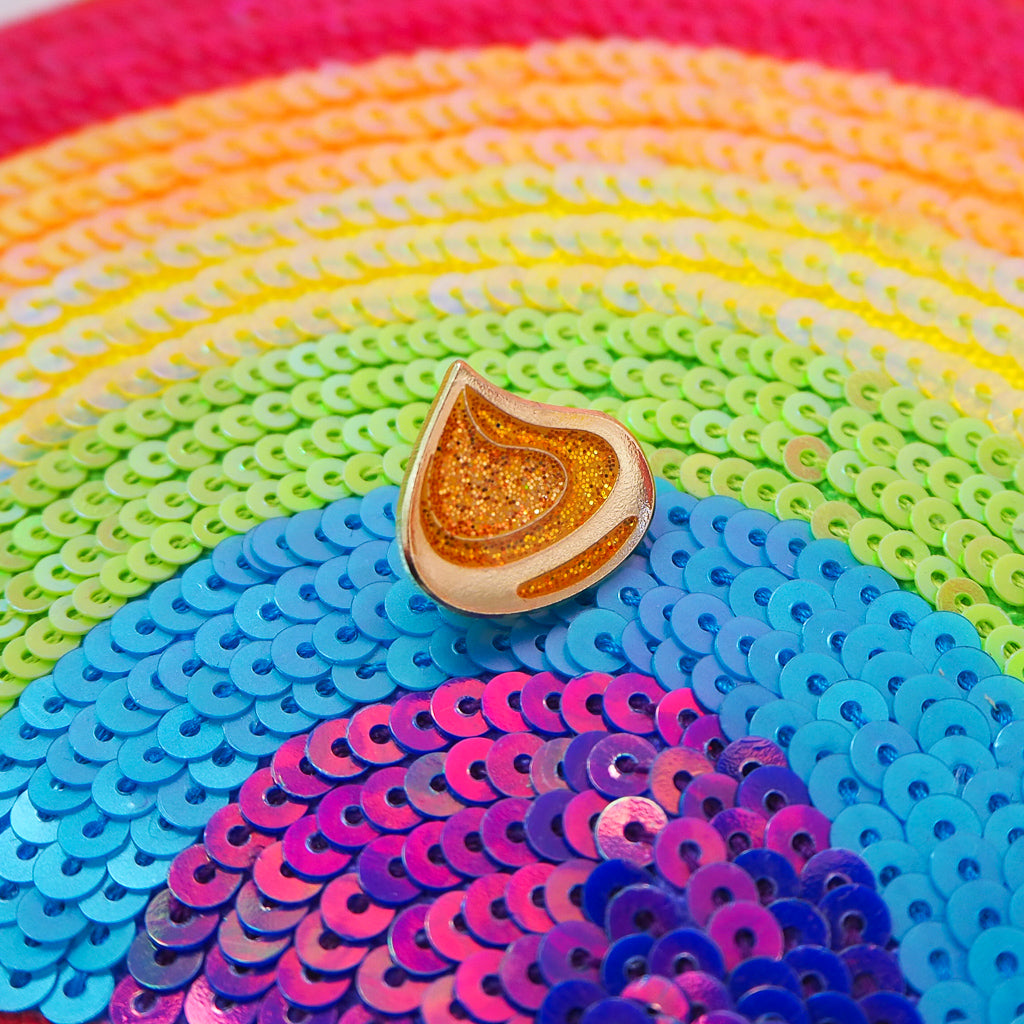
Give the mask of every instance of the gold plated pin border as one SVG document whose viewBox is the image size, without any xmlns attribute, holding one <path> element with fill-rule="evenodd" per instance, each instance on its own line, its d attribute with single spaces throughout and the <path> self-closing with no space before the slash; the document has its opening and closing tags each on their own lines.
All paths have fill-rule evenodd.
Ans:
<svg viewBox="0 0 1024 1024">
<path fill-rule="evenodd" d="M 653 517 L 655 494 L 653 475 L 640 446 L 628 430 L 612 417 L 592 410 L 576 410 L 529 401 L 497 388 L 460 359 L 449 368 L 433 403 L 409 463 L 401 489 L 398 508 L 398 536 L 407 569 L 425 591 L 441 603 L 462 612 L 483 615 L 504 615 L 533 610 L 564 600 L 608 576 L 636 547 Z M 501 412 L 532 426 L 585 432 L 601 438 L 613 450 L 618 462 L 618 474 L 604 502 L 578 526 L 560 540 L 504 564 L 478 567 L 456 564 L 443 558 L 432 545 L 422 522 L 429 467 L 453 409 L 467 387 L 472 389 Z M 579 563 L 590 554 L 590 571 Z"/>
</svg>

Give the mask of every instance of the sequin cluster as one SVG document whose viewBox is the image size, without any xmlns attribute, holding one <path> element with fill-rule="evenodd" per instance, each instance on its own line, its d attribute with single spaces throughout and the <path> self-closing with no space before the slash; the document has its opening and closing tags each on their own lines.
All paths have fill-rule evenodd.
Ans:
<svg viewBox="0 0 1024 1024">
<path fill-rule="evenodd" d="M 448 761 L 482 738 L 444 732 L 448 677 L 480 677 L 480 702 L 509 671 L 547 679 L 546 687 L 629 670 L 648 701 L 687 700 L 729 750 L 784 752 L 784 794 L 832 822 L 800 872 L 806 917 L 843 943 L 847 926 L 888 921 L 897 950 L 859 974 L 849 948 L 817 955 L 815 972 L 792 957 L 732 967 L 738 931 L 716 931 L 719 914 L 764 908 L 735 898 L 694 930 L 720 940 L 723 979 L 687 993 L 671 972 L 629 978 L 687 924 L 654 936 L 660 911 L 689 915 L 705 894 L 704 870 L 743 867 L 725 839 L 725 859 L 698 868 L 682 885 L 634 862 L 679 823 L 651 789 L 610 799 L 591 830 L 586 893 L 606 893 L 604 913 L 490 946 L 429 982 L 417 1010 L 432 1021 L 498 1015 L 619 1024 L 664 1017 L 1006 1024 L 1024 1012 L 1024 228 L 1020 219 L 1021 116 L 948 93 L 718 49 L 572 40 L 327 65 L 87 129 L 0 164 L 0 1011 L 41 1006 L 53 1024 L 78 1024 L 105 1011 L 148 1024 L 378 1024 L 375 1007 L 425 974 L 388 974 L 421 953 L 418 919 L 404 909 L 342 970 L 321 899 L 294 927 L 257 940 L 245 923 L 299 904 L 265 905 L 327 879 L 282 870 L 291 853 L 306 860 L 354 854 L 331 884 L 353 874 L 389 884 L 368 850 L 296 827 L 349 783 L 301 767 L 344 718 L 337 753 L 369 763 L 358 808 L 376 814 L 392 769 L 409 769 L 439 750 L 381 765 L 349 749 L 399 722 L 370 722 L 382 699 L 422 708 L 446 738 Z M 529 34 L 694 33 L 785 54 L 802 54 L 809 38 L 844 66 L 888 69 L 1019 101 L 1019 18 L 1000 0 L 978 0 L 967 20 L 949 4 L 773 6 L 797 14 L 775 25 L 756 4 L 508 4 L 489 18 L 493 0 L 353 3 L 343 25 L 328 0 L 224 17 L 223 0 L 87 2 L 61 26 L 0 38 L 0 147 L 205 84 L 263 76 L 324 55 L 373 55 L 413 43 L 515 39 Z M 549 613 L 480 624 L 440 611 L 404 576 L 390 542 L 392 489 L 451 356 L 462 356 L 499 387 L 618 416 L 669 488 L 649 538 L 607 585 Z M 546 981 L 540 955 L 589 922 L 594 975 L 557 981 L 535 1011 L 504 997 Z M 138 992 L 124 967 L 152 969 L 132 938 L 190 933 L 195 943 L 155 955 L 169 978 L 206 949 L 187 994 Z M 845 924 L 815 892 L 810 864 L 876 893 Z M 484 813 L 523 799 L 522 847 L 550 861 L 525 815 L 551 794 L 500 795 Z M 168 894 L 247 883 L 192 916 Z M 848 993 L 808 995 L 815 976 L 854 966 Z M 762 765 L 740 780 L 718 758 L 704 777 L 746 788 L 782 766 Z M 642 871 L 640 910 L 599 880 Z M 633 735 L 603 709 L 614 740 L 684 750 L 658 734 Z M 597 826 L 618 801 L 634 801 L 620 834 Z M 475 882 L 455 883 L 461 916 L 476 914 Z M 893 995 L 862 998 L 866 976 L 891 978 Z M 138 39 L 145 61 L 118 56 L 110 38 Z M 307 810 L 283 829 L 266 814 L 299 803 Z M 353 982 L 326 1010 L 319 984 Z M 538 751 L 559 739 L 525 718 Z M 633 935 L 612 930 L 611 909 L 632 917 Z M 250 866 L 248 841 L 272 839 Z"/>
<path fill-rule="evenodd" d="M 986 649 L 1011 676 L 1024 674 L 1024 592 L 1013 582 L 1021 564 L 1024 465 L 1021 442 L 872 370 L 844 374 L 844 363 L 769 335 L 705 325 L 700 319 L 658 315 L 552 314 L 518 308 L 510 313 L 420 321 L 414 326 L 338 334 L 206 372 L 198 383 L 179 383 L 160 398 L 141 398 L 80 433 L 66 451 L 53 451 L 0 486 L 0 515 L 15 524 L 0 532 L 0 570 L 6 607 L 0 610 L 0 711 L 95 625 L 226 537 L 285 512 L 296 512 L 403 477 L 405 464 L 451 354 L 465 354 L 499 386 L 514 388 L 533 398 L 614 412 L 641 440 L 655 471 L 695 495 L 724 494 L 785 518 L 809 519 L 815 536 L 848 540 L 857 559 L 883 567 L 939 608 L 961 610 L 978 626 Z M 805 466 L 807 439 L 832 453 Z M 538 353 L 547 337 L 560 338 L 566 347 Z M 395 364 L 382 376 L 379 365 L 386 351 Z M 507 350 L 483 352 L 496 341 Z"/>
<path fill-rule="evenodd" d="M 432 691 L 446 679 L 526 671 L 565 680 L 593 672 L 638 671 L 716 717 L 727 741 L 758 735 L 778 745 L 831 827 L 831 846 L 861 854 L 877 877 L 908 982 L 920 992 L 926 1024 L 944 999 L 966 1008 L 1004 1005 L 1024 982 L 1002 955 L 1019 942 L 1023 807 L 1019 788 L 1024 710 L 1019 681 L 1000 675 L 966 617 L 935 611 L 879 568 L 859 565 L 839 540 L 815 540 L 804 523 L 781 521 L 721 496 L 697 501 L 661 482 L 654 522 L 638 552 L 592 593 L 512 621 L 473 620 L 435 607 L 403 573 L 394 553 L 393 488 L 261 525 L 126 607 L 26 691 L 19 705 L 0 721 L 0 792 L 10 818 L 0 833 L 0 1010 L 42 1005 L 53 1016 L 84 1021 L 103 1007 L 150 893 L 166 881 L 170 862 L 290 737 L 406 690 Z"/>
<path fill-rule="evenodd" d="M 550 674 L 503 673 L 486 682 L 453 679 L 429 695 L 407 694 L 390 707 L 373 706 L 288 741 L 206 827 L 204 843 L 179 853 L 169 870 L 168 888 L 153 899 L 126 961 L 134 979 L 123 982 L 111 1005 L 114 1024 L 161 1018 L 184 1000 L 188 1017 L 210 1014 L 216 997 L 236 1021 L 299 1019 L 360 1001 L 379 1014 L 409 1014 L 429 1024 L 461 1019 L 498 1024 L 523 1013 L 547 1022 L 663 1013 L 681 1021 L 732 1008 L 748 1021 L 773 1013 L 791 1021 L 840 1015 L 849 1020 L 917 1019 L 889 944 L 889 916 L 868 866 L 852 854 L 828 850 L 829 821 L 807 805 L 808 792 L 774 743 L 759 739 L 725 740 L 715 717 L 702 714 L 688 690 L 664 691 L 650 676 L 591 673 L 565 682 Z M 152 993 L 146 1014 L 132 1009 L 144 991 Z"/>
<path fill-rule="evenodd" d="M 979 1 L 966 28 L 953 9 L 913 1 L 894 7 L 883 0 L 868 0 L 854 9 L 845 3 L 817 5 L 810 17 L 802 6 L 785 2 L 774 10 L 770 24 L 756 7 L 708 8 L 699 0 L 684 0 L 670 11 L 654 0 L 620 4 L 584 4 L 570 11 L 536 0 L 510 7 L 488 4 L 468 10 L 458 2 L 406 0 L 392 9 L 393 23 L 382 27 L 376 5 L 353 5 L 351 19 L 340 29 L 333 6 L 327 3 L 311 4 L 299 20 L 270 0 L 252 0 L 244 24 L 231 18 L 228 0 L 193 0 L 171 7 L 156 2 L 141 11 L 132 0 L 121 1 L 62 12 L 58 31 L 42 31 L 33 23 L 6 28 L 2 45 L 11 55 L 7 87 L 12 100 L 0 123 L 0 139 L 7 152 L 76 137 L 75 129 L 97 120 L 129 120 L 128 111 L 177 100 L 183 94 L 256 78 L 271 95 L 253 99 L 247 109 L 263 112 L 309 99 L 302 89 L 271 91 L 265 77 L 299 66 L 347 64 L 391 52 L 399 40 L 404 52 L 427 47 L 417 58 L 438 76 L 450 69 L 451 59 L 437 47 L 540 38 L 627 36 L 697 42 L 720 60 L 726 46 L 794 61 L 791 80 L 817 65 L 887 71 L 900 82 L 919 82 L 1011 105 L 1024 103 L 1024 88 L 1013 71 L 1020 64 L 1021 15 L 1016 7 L 994 0 Z M 863 100 L 891 84 L 880 76 L 863 82 Z M 199 52 L 191 43 L 198 24 L 205 47 Z M 151 32 L 173 44 L 153 49 Z M 840 86 L 850 77 L 846 71 L 830 73 Z M 127 137 L 138 145 L 151 138 L 141 132 Z M 196 120 L 194 109 L 201 97 L 194 97 L 185 109 Z M 935 114 L 950 113 L 949 102 Z M 162 142 L 172 130 L 165 122 Z"/>
</svg>

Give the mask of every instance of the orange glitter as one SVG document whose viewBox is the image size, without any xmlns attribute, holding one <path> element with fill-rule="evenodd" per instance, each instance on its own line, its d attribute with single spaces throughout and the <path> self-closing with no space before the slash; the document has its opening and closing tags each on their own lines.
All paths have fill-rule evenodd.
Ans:
<svg viewBox="0 0 1024 1024">
<path fill-rule="evenodd" d="M 551 595 L 589 577 L 611 559 L 627 541 L 636 529 L 638 521 L 634 515 L 624 520 L 588 549 L 551 570 L 521 584 L 517 588 L 517 596 L 526 599 Z"/>
<path fill-rule="evenodd" d="M 566 598 L 612 572 L 637 545 L 653 516 L 654 481 L 640 445 L 621 424 L 603 412 L 562 408 L 522 399 L 492 385 L 463 361 L 454 362 L 444 377 L 408 466 L 399 499 L 396 524 L 403 558 L 414 580 L 440 603 L 469 614 L 504 615 L 541 607 Z"/>
<path fill-rule="evenodd" d="M 439 556 L 456 565 L 484 567 L 507 565 L 553 545 L 584 523 L 603 506 L 618 479 L 620 463 L 610 443 L 590 431 L 532 425 L 504 412 L 468 385 L 455 402 L 428 467 L 420 518 L 426 538 Z"/>
</svg>

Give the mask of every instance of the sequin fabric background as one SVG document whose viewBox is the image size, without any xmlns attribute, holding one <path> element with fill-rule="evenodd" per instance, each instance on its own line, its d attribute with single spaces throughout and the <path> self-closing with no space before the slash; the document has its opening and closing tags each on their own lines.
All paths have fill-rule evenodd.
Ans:
<svg viewBox="0 0 1024 1024">
<path fill-rule="evenodd" d="M 1023 8 L 1009 0 L 958 2 L 517 3 L 306 3 L 90 0 L 0 30 L 0 1012 L 5 1020 L 148 1022 L 584 1021 L 662 1018 L 718 1024 L 760 1020 L 1009 1024 L 1024 1019 L 1024 377 Z M 524 398 L 612 413 L 641 441 L 659 482 L 656 518 L 639 550 L 599 588 L 543 614 L 482 621 L 441 610 L 408 579 L 393 544 L 396 490 L 432 397 L 453 357 Z"/>
</svg>

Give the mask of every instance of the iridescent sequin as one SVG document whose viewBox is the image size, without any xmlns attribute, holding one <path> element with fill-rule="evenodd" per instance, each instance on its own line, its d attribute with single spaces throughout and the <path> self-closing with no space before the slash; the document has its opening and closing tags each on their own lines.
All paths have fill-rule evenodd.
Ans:
<svg viewBox="0 0 1024 1024">
<path fill-rule="evenodd" d="M 382 751 L 398 746 L 401 759 L 353 757 L 360 783 L 336 779 L 340 735 L 333 721 L 287 743 L 273 758 L 269 774 L 278 786 L 253 803 L 254 786 L 238 809 L 209 824 L 204 842 L 179 854 L 171 869 L 172 890 L 155 896 L 128 967 L 159 1008 L 187 989 L 186 1000 L 217 998 L 252 1006 L 252 1014 L 283 1002 L 292 1015 L 347 1008 L 357 998 L 374 1012 L 408 1014 L 444 995 L 453 1016 L 500 1024 L 520 1013 L 553 1020 L 567 1001 L 596 1013 L 658 1012 L 670 1004 L 689 1017 L 709 995 L 752 1019 L 790 1000 L 800 1016 L 823 985 L 844 1006 L 883 989 L 910 1021 L 915 1015 L 888 945 L 889 917 L 870 868 L 856 855 L 828 850 L 827 824 L 773 742 L 751 738 L 709 748 L 707 737 L 719 733 L 713 716 L 688 716 L 682 733 L 678 701 L 649 678 L 635 673 L 580 679 L 604 703 L 606 732 L 574 732 L 580 686 L 512 673 L 487 683 L 452 680 L 419 705 L 420 730 L 438 735 L 438 750 L 400 748 L 407 725 L 406 698 L 375 708 L 367 739 Z M 571 733 L 535 746 L 525 732 L 478 728 L 481 706 L 506 702 L 515 683 L 522 694 L 555 703 L 547 729 Z M 691 789 L 713 777 L 734 782 L 719 803 L 686 801 Z M 563 773 L 550 772 L 533 775 L 547 748 L 566 760 Z M 521 797 L 506 797 L 491 781 L 519 776 Z M 574 767 L 568 749 L 583 741 L 583 771 Z M 227 911 L 237 891 L 237 907 L 217 930 L 214 910 Z M 253 916 L 253 895 L 266 907 L 260 924 Z M 498 744 L 509 748 L 510 760 L 491 758 Z M 624 709 L 635 732 L 618 732 Z"/>
</svg>

